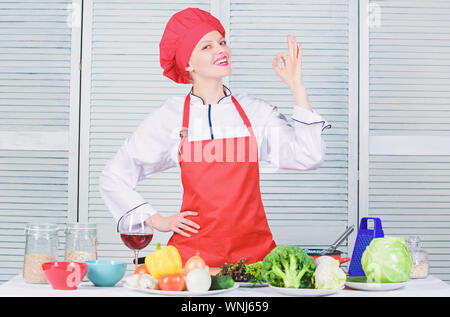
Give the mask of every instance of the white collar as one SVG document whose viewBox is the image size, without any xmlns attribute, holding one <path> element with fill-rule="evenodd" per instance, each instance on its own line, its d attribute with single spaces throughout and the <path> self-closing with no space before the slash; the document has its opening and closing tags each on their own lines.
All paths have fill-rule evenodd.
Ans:
<svg viewBox="0 0 450 317">
<path fill-rule="evenodd" d="M 232 103 L 231 94 L 232 96 L 231 90 L 227 87 L 224 85 L 223 84 L 224 90 L 224 91 L 226 95 L 220 99 L 217 103 L 217 104 L 224 103 Z M 190 91 L 191 103 L 194 104 L 198 104 L 206 105 L 205 101 L 201 97 L 194 94 L 193 93 L 193 86 Z"/>
</svg>

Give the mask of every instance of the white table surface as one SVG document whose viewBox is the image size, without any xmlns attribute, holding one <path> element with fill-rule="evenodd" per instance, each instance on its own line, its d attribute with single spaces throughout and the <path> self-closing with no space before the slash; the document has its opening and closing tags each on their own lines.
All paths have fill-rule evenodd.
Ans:
<svg viewBox="0 0 450 317">
<path fill-rule="evenodd" d="M 77 290 L 53 290 L 49 284 L 30 284 L 25 282 L 20 274 L 0 286 L 0 297 L 75 297 L 79 296 L 84 297 L 132 297 L 153 296 L 155 295 L 128 289 L 120 282 L 115 287 L 96 287 L 90 282 L 82 282 Z M 433 276 L 429 276 L 425 279 L 411 279 L 406 286 L 398 290 L 386 291 L 359 291 L 346 288 L 330 296 L 354 297 L 390 296 L 412 297 L 450 297 L 450 285 Z M 268 287 L 256 288 L 245 288 L 241 287 L 235 290 L 219 294 L 216 296 L 227 297 L 272 297 L 285 296 L 278 293 Z"/>
</svg>

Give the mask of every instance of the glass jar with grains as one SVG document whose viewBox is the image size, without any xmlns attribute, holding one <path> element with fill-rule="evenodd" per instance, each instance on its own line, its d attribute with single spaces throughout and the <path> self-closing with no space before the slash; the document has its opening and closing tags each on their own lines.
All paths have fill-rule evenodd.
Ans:
<svg viewBox="0 0 450 317">
<path fill-rule="evenodd" d="M 407 244 L 410 254 L 412 262 L 412 267 L 410 275 L 410 278 L 414 279 L 415 278 L 427 278 L 429 270 L 428 253 L 423 249 L 422 249 L 420 237 L 416 236 L 412 236 L 407 240 Z"/>
<path fill-rule="evenodd" d="M 97 233 L 96 224 L 68 223 L 65 230 L 65 261 L 83 262 L 89 260 L 97 260 Z"/>
<path fill-rule="evenodd" d="M 58 225 L 51 223 L 28 223 L 25 228 L 25 233 L 26 239 L 24 260 L 23 277 L 26 282 L 31 283 L 48 283 L 42 268 L 42 263 L 48 262 L 57 261 L 58 237 Z"/>
</svg>

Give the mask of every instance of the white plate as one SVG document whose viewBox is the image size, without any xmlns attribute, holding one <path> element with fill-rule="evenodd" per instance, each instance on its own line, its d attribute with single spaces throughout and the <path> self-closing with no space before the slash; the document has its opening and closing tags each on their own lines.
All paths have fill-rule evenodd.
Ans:
<svg viewBox="0 0 450 317">
<path fill-rule="evenodd" d="M 344 285 L 355 290 L 372 291 L 386 291 L 399 289 L 407 285 L 407 282 L 397 283 L 379 283 L 357 282 L 352 282 L 346 281 Z"/>
<path fill-rule="evenodd" d="M 286 288 L 276 287 L 269 285 L 270 288 L 281 294 L 291 296 L 325 296 L 334 294 L 338 292 L 338 290 L 319 289 L 293 288 Z"/>
<path fill-rule="evenodd" d="M 266 287 L 270 285 L 267 283 L 261 283 L 243 282 L 235 282 L 235 284 L 237 284 L 241 287 L 249 288 Z"/>
<path fill-rule="evenodd" d="M 155 295 L 174 296 L 205 296 L 214 295 L 234 290 L 240 287 L 239 286 L 236 282 L 234 286 L 226 289 L 214 290 L 210 290 L 202 292 L 180 291 L 170 291 L 158 290 L 144 289 L 134 288 L 129 286 L 125 283 L 124 282 L 124 287 L 125 287 L 132 290 L 151 294 Z"/>
</svg>

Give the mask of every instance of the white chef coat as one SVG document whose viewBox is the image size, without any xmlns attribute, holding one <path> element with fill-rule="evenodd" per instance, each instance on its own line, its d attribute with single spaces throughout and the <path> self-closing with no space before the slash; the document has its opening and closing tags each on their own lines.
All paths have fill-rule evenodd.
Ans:
<svg viewBox="0 0 450 317">
<path fill-rule="evenodd" d="M 138 182 L 156 173 L 175 167 L 179 168 L 178 161 L 178 148 L 183 115 L 185 96 L 174 96 L 169 98 L 158 108 L 154 110 L 144 119 L 131 136 L 128 137 L 112 159 L 108 161 L 100 176 L 100 194 L 116 222 L 125 214 L 131 212 L 137 217 L 145 219 L 158 212 L 135 189 Z M 271 163 L 275 168 L 283 170 L 310 170 L 318 168 L 324 160 L 325 144 L 321 136 L 324 129 L 332 127 L 316 111 L 311 112 L 295 104 L 291 124 L 274 106 L 263 100 L 245 93 L 233 95 L 246 113 L 256 136 L 258 146 L 259 160 Z M 225 96 L 215 104 L 205 104 L 204 100 L 190 91 L 190 110 L 188 136 L 189 141 L 249 136 L 249 132 L 231 99 L 232 92 L 224 85 Z"/>
</svg>

